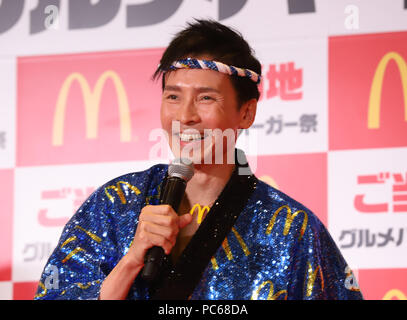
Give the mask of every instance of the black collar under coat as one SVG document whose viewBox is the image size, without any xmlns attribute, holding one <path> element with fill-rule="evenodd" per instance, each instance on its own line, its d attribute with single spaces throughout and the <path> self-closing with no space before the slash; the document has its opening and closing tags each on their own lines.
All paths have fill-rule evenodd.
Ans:
<svg viewBox="0 0 407 320">
<path fill-rule="evenodd" d="M 175 265 L 173 265 L 170 257 L 166 255 L 163 271 L 159 280 L 150 287 L 150 298 L 156 300 L 183 300 L 188 299 L 201 279 L 203 273 L 210 262 L 211 257 L 214 255 L 235 223 L 239 215 L 242 211 L 254 190 L 258 180 L 250 171 L 245 157 L 239 154 L 240 150 L 236 149 L 236 165 L 230 179 L 217 199 L 210 209 L 209 213 L 203 221 L 179 257 Z"/>
</svg>

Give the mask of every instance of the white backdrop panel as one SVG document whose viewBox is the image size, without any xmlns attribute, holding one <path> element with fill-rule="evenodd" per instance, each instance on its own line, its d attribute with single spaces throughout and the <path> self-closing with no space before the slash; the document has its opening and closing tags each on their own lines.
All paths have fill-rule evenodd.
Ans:
<svg viewBox="0 0 407 320">
<path fill-rule="evenodd" d="M 329 230 L 350 265 L 354 268 L 363 269 L 386 268 L 407 268 L 407 217 L 403 212 L 398 212 L 393 205 L 407 204 L 407 202 L 400 202 L 393 197 L 402 194 L 407 195 L 407 189 L 404 193 L 392 190 L 394 185 L 407 186 L 407 148 L 389 148 L 387 149 L 353 150 L 349 151 L 334 151 L 328 153 L 328 190 Z M 372 208 L 377 208 L 375 212 Z M 380 210 L 381 205 L 384 209 Z"/>
<path fill-rule="evenodd" d="M 0 57 L 0 168 L 12 168 L 15 164 L 15 133 L 16 93 L 16 63 L 14 57 Z"/>
<path fill-rule="evenodd" d="M 13 272 L 12 277 L 13 281 L 38 281 L 45 264 L 50 254 L 55 247 L 61 234 L 64 225 L 76 210 L 93 190 L 114 178 L 130 172 L 135 172 L 144 170 L 157 162 L 143 161 L 139 162 L 130 162 L 74 165 L 15 168 L 15 206 L 13 240 Z"/>
</svg>

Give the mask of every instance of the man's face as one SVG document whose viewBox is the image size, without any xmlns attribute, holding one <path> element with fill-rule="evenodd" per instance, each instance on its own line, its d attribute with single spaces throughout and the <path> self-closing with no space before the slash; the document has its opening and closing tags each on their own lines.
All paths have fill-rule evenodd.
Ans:
<svg viewBox="0 0 407 320">
<path fill-rule="evenodd" d="M 187 154 L 196 163 L 206 163 L 210 157 L 214 163 L 215 155 L 219 157 L 214 145 L 223 144 L 221 153 L 225 155 L 224 162 L 226 162 L 226 152 L 232 152 L 234 157 L 234 146 L 237 136 L 237 129 L 241 128 L 243 114 L 238 108 L 235 90 L 228 75 L 212 70 L 188 69 L 179 69 L 165 75 L 165 86 L 163 91 L 161 107 L 161 121 L 163 129 L 168 133 L 170 147 L 176 157 Z M 216 129 L 224 135 L 223 139 L 214 133 Z M 233 145 L 226 143 L 227 139 L 233 139 Z"/>
</svg>

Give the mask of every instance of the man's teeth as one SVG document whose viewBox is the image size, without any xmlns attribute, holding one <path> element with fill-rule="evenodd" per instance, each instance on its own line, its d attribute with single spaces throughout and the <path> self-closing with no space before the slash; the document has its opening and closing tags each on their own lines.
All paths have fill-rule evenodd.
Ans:
<svg viewBox="0 0 407 320">
<path fill-rule="evenodd" d="M 198 134 L 188 134 L 180 133 L 179 136 L 181 141 L 187 142 L 190 141 L 196 140 L 200 140 L 204 138 L 205 138 L 205 136 Z"/>
</svg>

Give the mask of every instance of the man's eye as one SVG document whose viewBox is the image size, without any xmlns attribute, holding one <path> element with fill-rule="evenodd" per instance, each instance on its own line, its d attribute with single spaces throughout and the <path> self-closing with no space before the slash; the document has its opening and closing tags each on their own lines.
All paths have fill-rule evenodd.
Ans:
<svg viewBox="0 0 407 320">
<path fill-rule="evenodd" d="M 200 99 L 205 100 L 212 100 L 214 99 L 210 96 L 204 96 Z"/>
<path fill-rule="evenodd" d="M 172 100 L 176 100 L 178 98 L 177 95 L 171 94 L 167 96 L 167 99 Z"/>
</svg>

